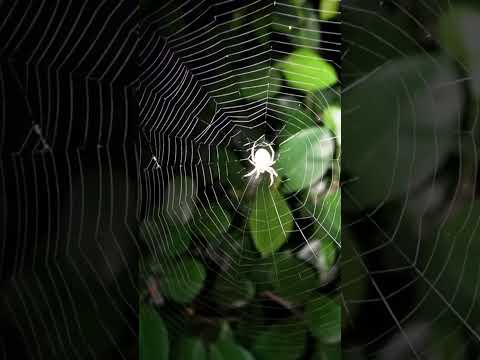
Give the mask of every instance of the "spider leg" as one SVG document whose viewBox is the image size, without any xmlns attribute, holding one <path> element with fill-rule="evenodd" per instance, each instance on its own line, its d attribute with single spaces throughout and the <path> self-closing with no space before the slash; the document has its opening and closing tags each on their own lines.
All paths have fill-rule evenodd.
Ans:
<svg viewBox="0 0 480 360">
<path fill-rule="evenodd" d="M 256 169 L 253 169 L 252 171 L 243 176 L 244 177 L 248 177 L 252 175 L 256 172 Z"/>
<path fill-rule="evenodd" d="M 276 162 L 274 160 L 275 154 L 274 150 L 271 144 L 267 144 L 268 148 L 269 146 L 270 154 L 270 159 L 272 163 L 272 164 Z"/>
<path fill-rule="evenodd" d="M 256 140 L 252 146 L 251 151 L 251 159 L 254 159 L 255 155 L 254 153 L 256 148 L 256 145 L 258 140 Z"/>
<path fill-rule="evenodd" d="M 255 166 L 255 165 L 254 161 L 249 158 L 248 160 L 250 163 L 251 164 Z"/>
<path fill-rule="evenodd" d="M 272 186 L 273 185 L 276 173 L 274 169 L 273 168 L 269 168 L 265 170 L 267 171 L 265 172 L 268 172 L 270 176 L 270 186 Z"/>
<path fill-rule="evenodd" d="M 278 176 L 278 174 L 273 167 L 269 167 L 269 168 L 265 170 L 270 174 L 275 175 L 273 176 Z"/>
</svg>

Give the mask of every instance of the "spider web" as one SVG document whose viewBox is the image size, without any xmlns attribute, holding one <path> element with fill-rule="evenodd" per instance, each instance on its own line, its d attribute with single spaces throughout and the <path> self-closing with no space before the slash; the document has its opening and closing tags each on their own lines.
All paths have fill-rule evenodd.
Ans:
<svg viewBox="0 0 480 360">
<path fill-rule="evenodd" d="M 137 78 L 132 56 L 136 46 L 136 3 L 127 1 L 45 1 L 36 2 L 4 1 L 0 2 L 0 71 L 1 123 L 0 158 L 1 236 L 0 271 L 2 280 L 0 357 L 23 359 L 74 359 L 103 357 L 126 358 L 135 342 L 121 347 L 120 335 L 127 339 L 137 339 L 136 239 L 134 235 L 136 203 L 135 141 L 137 137 L 135 117 L 135 101 L 132 84 Z"/>
<path fill-rule="evenodd" d="M 189 250 L 188 256 L 203 259 L 211 271 L 232 286 L 249 271 L 249 264 L 257 258 L 258 252 L 250 246 L 248 213 L 245 209 L 255 192 L 253 177 L 248 178 L 239 188 L 238 181 L 252 169 L 244 163 L 258 140 L 274 144 L 275 151 L 291 137 L 284 130 L 291 118 L 297 127 L 311 126 L 306 119 L 320 120 L 317 108 L 326 108 L 330 100 L 322 93 L 306 92 L 310 99 L 307 104 L 303 101 L 305 94 L 286 82 L 280 73 L 290 50 L 310 40 L 310 49 L 323 55 L 339 72 L 340 32 L 321 30 L 328 24 L 338 26 L 339 22 L 319 20 L 318 10 L 307 2 L 302 6 L 294 6 L 290 1 L 231 1 L 167 2 L 146 16 L 141 27 L 145 46 L 141 51 L 140 64 L 144 64 L 138 85 L 141 131 L 141 162 L 144 170 L 140 203 L 143 210 L 142 217 L 156 222 L 144 230 L 147 238 L 159 232 L 167 238 L 182 231 L 192 221 L 196 229 L 194 250 Z M 306 200 L 319 192 L 326 191 L 336 184 L 325 182 L 318 184 L 318 188 L 307 187 L 305 194 L 291 193 L 287 196 L 292 212 L 312 211 L 339 212 L 339 208 L 319 201 L 313 210 L 307 210 Z M 171 248 L 169 241 L 150 246 L 146 261 L 177 269 L 176 277 L 180 283 L 188 275 L 176 261 L 165 258 Z M 299 244 L 292 250 L 313 249 L 311 242 L 312 225 L 303 224 L 310 214 L 298 218 L 288 236 L 299 238 Z M 167 317 L 174 333 L 182 334 L 182 314 L 167 307 L 162 309 L 162 316 Z M 251 339 L 269 327 L 245 313 L 244 320 L 251 319 Z M 331 241 L 331 248 L 340 248 L 339 230 L 324 229 L 324 237 Z M 317 30 L 298 28 L 299 10 L 303 11 L 304 19 L 318 23 Z M 197 227 L 196 212 L 206 213 L 214 229 Z M 197 300 L 197 306 L 211 314 L 217 312 L 210 303 Z M 329 136 L 321 150 L 328 152 L 335 146 L 335 137 Z M 218 241 L 202 242 L 203 238 L 211 238 L 212 232 L 224 240 L 221 248 Z M 268 260 L 265 268 L 277 268 L 277 261 L 274 254 L 272 260 Z M 284 233 L 280 212 L 274 203 L 277 217 Z M 330 159 L 329 167 L 339 163 L 339 157 Z M 229 227 L 221 219 L 225 217 L 233 218 Z M 259 311 L 261 306 L 253 304 L 253 312 Z M 281 282 L 286 275 L 276 273 Z M 337 95 L 339 90 L 331 88 L 332 94 Z M 179 203 L 183 205 L 181 210 L 175 210 Z M 268 317 L 267 323 L 277 319 Z M 281 184 L 289 183 L 284 177 Z"/>
</svg>

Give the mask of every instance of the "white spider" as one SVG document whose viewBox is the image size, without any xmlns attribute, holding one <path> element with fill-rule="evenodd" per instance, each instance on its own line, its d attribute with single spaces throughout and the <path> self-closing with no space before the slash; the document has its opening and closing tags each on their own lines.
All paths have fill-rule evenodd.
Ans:
<svg viewBox="0 0 480 360">
<path fill-rule="evenodd" d="M 276 163 L 275 157 L 275 153 L 271 145 L 267 143 L 260 145 L 260 147 L 257 151 L 257 142 L 255 142 L 251 149 L 251 153 L 248 160 L 254 167 L 254 169 L 243 177 L 248 177 L 255 174 L 255 179 L 258 179 L 260 175 L 266 172 L 270 175 L 270 186 L 273 186 L 274 180 L 278 175 L 272 166 Z M 268 147 L 269 151 L 264 147 Z"/>
</svg>

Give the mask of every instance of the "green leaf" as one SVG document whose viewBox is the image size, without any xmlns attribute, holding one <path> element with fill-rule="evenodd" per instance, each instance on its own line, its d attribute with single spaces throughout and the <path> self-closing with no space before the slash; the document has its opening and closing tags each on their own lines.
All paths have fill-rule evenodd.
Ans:
<svg viewBox="0 0 480 360">
<path fill-rule="evenodd" d="M 442 44 L 446 47 L 448 51 L 467 67 L 471 76 L 471 85 L 476 96 L 480 97 L 480 48 L 478 40 L 478 34 L 480 30 L 480 11 L 476 8 L 466 5 L 461 5 L 457 7 L 451 7 L 449 11 L 442 16 L 439 23 L 440 33 Z"/>
<path fill-rule="evenodd" d="M 158 258 L 160 258 L 177 256 L 186 252 L 191 242 L 191 237 L 187 229 L 184 225 L 176 224 L 167 224 L 161 221 L 157 218 L 151 218 L 143 221 L 140 227 L 140 232 L 144 240 L 149 246 L 153 254 L 159 252 Z"/>
<path fill-rule="evenodd" d="M 281 82 L 281 72 L 274 67 L 270 67 L 270 61 L 259 64 L 257 64 L 240 69 L 241 71 L 240 76 L 239 74 L 237 84 L 239 88 L 240 95 L 244 98 L 252 101 L 271 98 L 274 98 L 279 89 Z"/>
<path fill-rule="evenodd" d="M 337 141 L 340 145 L 341 143 L 341 110 L 339 106 L 330 106 L 324 111 L 323 116 L 323 120 L 325 124 L 325 126 L 331 130 L 336 136 Z"/>
<path fill-rule="evenodd" d="M 267 330 L 261 333 L 257 338 L 255 342 L 253 351 L 257 360 L 268 360 L 272 359 L 279 360 L 295 360 L 300 358 L 304 354 L 306 343 L 306 330 L 304 324 L 298 321 L 283 321 L 273 325 Z"/>
<path fill-rule="evenodd" d="M 360 304 L 362 300 L 366 299 L 368 286 L 368 276 L 362 263 L 363 260 L 358 256 L 355 250 L 358 249 L 358 244 L 355 244 L 353 234 L 351 230 L 345 229 L 342 233 L 342 238 L 341 261 L 340 265 L 341 273 L 341 284 L 342 294 L 348 307 L 344 312 L 342 318 L 343 327 L 347 327 L 353 323 L 356 316 L 362 308 Z"/>
<path fill-rule="evenodd" d="M 364 77 L 371 71 L 391 60 L 401 57 L 403 58 L 411 54 L 419 53 L 419 38 L 423 35 L 420 31 L 418 21 L 419 13 L 414 16 L 408 16 L 402 11 L 392 11 L 391 6 L 381 6 L 378 0 L 361 0 L 362 11 L 346 11 L 342 13 L 342 22 L 349 26 L 342 26 L 342 39 L 355 39 L 355 43 L 364 46 L 351 46 L 342 63 L 342 73 L 354 75 L 343 78 L 343 86 L 351 84 Z M 359 31 L 359 29 L 374 29 L 374 31 Z M 374 101 L 380 98 L 370 97 Z M 352 108 L 345 105 L 346 110 Z"/>
<path fill-rule="evenodd" d="M 320 277 L 320 282 L 323 283 L 330 279 L 329 276 L 331 270 L 337 259 L 337 254 L 341 249 L 328 237 L 321 240 L 317 239 L 309 240 L 308 244 L 305 244 L 301 250 L 297 253 L 297 257 L 313 265 L 319 273 Z"/>
<path fill-rule="evenodd" d="M 309 265 L 305 262 L 295 258 L 290 251 L 286 251 L 277 253 L 273 256 L 252 261 L 245 269 L 245 275 L 250 279 L 255 282 L 256 286 L 257 292 L 270 291 L 295 306 L 306 302 L 311 296 L 313 291 L 319 287 L 319 279 L 313 267 Z"/>
<path fill-rule="evenodd" d="M 291 86 L 306 92 L 324 89 L 333 86 L 337 81 L 337 75 L 333 66 L 328 62 L 323 59 L 313 50 L 303 48 L 297 50 L 292 53 L 283 61 L 281 66 L 285 77 Z"/>
<path fill-rule="evenodd" d="M 140 360 L 168 360 L 169 352 L 169 343 L 167 330 L 162 319 L 156 311 L 156 310 L 151 307 L 141 303 L 140 312 Z"/>
<path fill-rule="evenodd" d="M 327 21 L 332 19 L 338 16 L 339 15 L 340 5 L 340 1 L 342 0 L 320 0 L 319 2 L 320 16 L 321 20 L 323 20 Z"/>
<path fill-rule="evenodd" d="M 164 195 L 164 199 L 162 209 L 163 213 L 168 219 L 180 224 L 186 224 L 192 216 L 198 191 L 196 182 L 189 177 L 178 176 L 169 181 Z"/>
<path fill-rule="evenodd" d="M 265 328 L 264 321 L 264 313 L 262 303 L 260 299 L 258 299 L 251 303 L 246 307 L 242 309 L 239 317 L 239 321 L 235 330 L 235 335 L 237 340 L 246 347 L 251 348 L 253 343 L 257 338 L 258 334 Z"/>
<path fill-rule="evenodd" d="M 190 303 L 199 293 L 202 290 L 206 276 L 206 271 L 204 265 L 193 259 L 180 259 L 175 264 L 163 270 L 163 273 L 161 279 L 161 286 L 162 294 L 168 298 L 178 303 Z"/>
<path fill-rule="evenodd" d="M 281 97 L 271 102 L 271 111 L 275 113 L 275 117 L 279 119 L 282 123 L 281 137 L 286 139 L 298 132 L 302 130 L 317 126 L 314 118 L 314 114 L 307 109 L 299 101 L 292 97 Z"/>
<path fill-rule="evenodd" d="M 321 240 L 321 253 L 319 259 L 318 267 L 322 272 L 327 273 L 329 272 L 335 263 L 337 258 L 337 253 L 341 250 L 339 246 L 329 237 Z"/>
<path fill-rule="evenodd" d="M 459 327 L 456 322 L 452 323 L 439 320 L 433 325 L 430 346 L 428 350 L 431 355 L 432 353 L 432 358 L 438 360 L 464 359 L 468 359 L 468 342 L 462 327 Z"/>
<path fill-rule="evenodd" d="M 293 305 L 302 304 L 306 302 L 311 296 L 312 292 L 319 287 L 319 279 L 314 269 L 306 263 L 295 258 L 290 251 L 284 251 L 267 258 L 258 259 L 247 266 L 245 271 L 248 278 L 255 282 L 257 286 L 257 292 L 269 290 L 275 294 Z"/>
<path fill-rule="evenodd" d="M 289 234 L 293 228 L 293 216 L 287 203 L 281 194 L 274 189 L 271 189 L 264 185 L 258 188 L 252 211 L 250 215 L 249 221 L 251 233 L 257 250 L 261 253 L 263 257 L 270 255 L 281 247 L 287 240 Z"/>
<path fill-rule="evenodd" d="M 305 98 L 305 103 L 311 111 L 315 114 L 323 114 L 325 110 L 329 107 L 334 106 L 341 107 L 341 92 L 340 87 L 336 86 L 329 88 L 308 93 Z"/>
<path fill-rule="evenodd" d="M 209 359 L 212 360 L 254 360 L 253 356 L 246 349 L 239 345 L 231 341 L 220 341 L 210 346 L 210 355 Z"/>
<path fill-rule="evenodd" d="M 294 304 L 304 304 L 311 296 L 313 291 L 319 287 L 319 280 L 317 275 L 312 267 L 292 256 L 291 252 L 284 252 L 272 258 L 272 262 L 273 292 L 282 298 Z"/>
<path fill-rule="evenodd" d="M 228 322 L 227 321 L 223 321 L 219 330 L 218 337 L 218 341 L 234 341 L 234 335 L 230 326 Z"/>
<path fill-rule="evenodd" d="M 333 242 L 338 247 L 341 242 L 341 190 L 336 190 L 336 191 L 329 193 L 325 196 L 320 198 L 313 203 L 308 201 L 307 208 L 312 216 L 315 218 L 315 232 L 314 237 L 323 240 L 328 239 L 327 241 Z"/>
<path fill-rule="evenodd" d="M 247 304 L 255 295 L 255 285 L 249 280 L 236 276 L 232 278 L 227 275 L 219 275 L 219 276 L 214 285 L 212 296 L 215 302 L 219 305 L 225 307 L 241 307 Z"/>
<path fill-rule="evenodd" d="M 313 335 L 324 343 L 329 344 L 339 343 L 341 339 L 341 306 L 334 300 L 325 296 L 321 296 L 314 299 L 308 304 L 305 311 L 305 315 L 309 324 L 309 328 Z"/>
<path fill-rule="evenodd" d="M 208 207 L 199 209 L 194 213 L 193 220 L 191 224 L 191 231 L 195 234 L 200 236 L 208 240 L 214 240 L 220 237 L 220 235 L 227 232 L 232 220 L 231 216 L 221 205 L 213 205 L 207 204 Z"/>
<path fill-rule="evenodd" d="M 339 344 L 331 345 L 321 344 L 320 346 L 315 352 L 313 356 L 312 360 L 341 360 L 342 358 L 342 352 L 341 345 Z"/>
<path fill-rule="evenodd" d="M 307 0 L 290 0 L 291 4 L 297 7 L 301 7 L 306 5 Z"/>
<path fill-rule="evenodd" d="M 457 145 L 458 139 L 457 132 L 462 112 L 463 95 L 461 87 L 456 82 L 458 76 L 450 61 L 440 57 L 434 58 L 429 55 L 405 58 L 386 65 L 371 75 L 368 80 L 360 83 L 344 94 L 342 104 L 356 110 L 342 115 L 349 124 L 343 134 L 343 153 L 352 154 L 342 158 L 342 169 L 357 180 L 345 184 L 345 188 L 356 203 L 355 207 L 362 209 L 373 207 L 388 200 L 395 199 L 422 183 L 438 169 Z M 377 100 L 372 105 L 372 98 Z"/>
<path fill-rule="evenodd" d="M 264 258 L 252 259 L 247 263 L 245 270 L 247 278 L 254 282 L 256 286 L 257 292 L 262 292 L 268 290 L 273 290 L 273 282 L 275 278 L 275 273 L 276 267 L 275 258 L 271 257 L 262 257 Z M 281 256 L 282 252 L 277 255 Z"/>
<path fill-rule="evenodd" d="M 331 167 L 334 150 L 334 143 L 331 133 L 324 128 L 317 127 L 300 131 L 280 145 L 279 155 L 277 165 L 280 173 L 288 178 L 286 185 L 288 191 L 296 191 L 310 187 L 322 178 L 322 177 Z"/>
<path fill-rule="evenodd" d="M 426 297 L 428 315 L 433 315 L 446 308 L 445 302 L 440 299 L 438 293 L 446 297 L 450 306 L 463 318 L 468 318 L 468 322 L 473 324 L 480 320 L 480 307 L 474 306 L 478 298 L 479 265 L 478 256 L 480 252 L 480 228 L 479 224 L 480 214 L 480 201 L 476 200 L 449 217 L 445 225 L 439 229 L 439 236 L 434 243 L 424 245 L 420 252 L 421 257 L 420 269 L 425 269 L 423 274 L 427 280 L 421 283 L 422 287 L 420 291 L 422 295 Z M 459 318 L 449 312 L 448 316 L 452 317 L 451 321 L 457 323 Z M 427 281 L 431 284 L 435 284 L 435 291 L 428 285 Z"/>
<path fill-rule="evenodd" d="M 201 339 L 197 338 L 182 338 L 176 345 L 174 349 L 174 359 L 179 360 L 207 360 L 207 354 L 206 349 Z"/>
</svg>

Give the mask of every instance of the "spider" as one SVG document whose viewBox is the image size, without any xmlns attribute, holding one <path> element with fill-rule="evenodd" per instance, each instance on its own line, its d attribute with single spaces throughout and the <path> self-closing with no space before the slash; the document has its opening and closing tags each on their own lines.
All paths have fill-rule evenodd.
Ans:
<svg viewBox="0 0 480 360">
<path fill-rule="evenodd" d="M 260 145 L 262 146 L 257 150 L 257 142 L 255 142 L 252 147 L 250 156 L 248 157 L 248 161 L 254 166 L 253 170 L 243 177 L 248 177 L 255 174 L 255 179 L 258 179 L 260 175 L 266 172 L 270 174 L 270 186 L 273 186 L 274 180 L 278 175 L 272 166 L 276 163 L 275 158 L 275 153 L 270 143 Z M 263 146 L 268 147 L 269 151 Z"/>
</svg>

